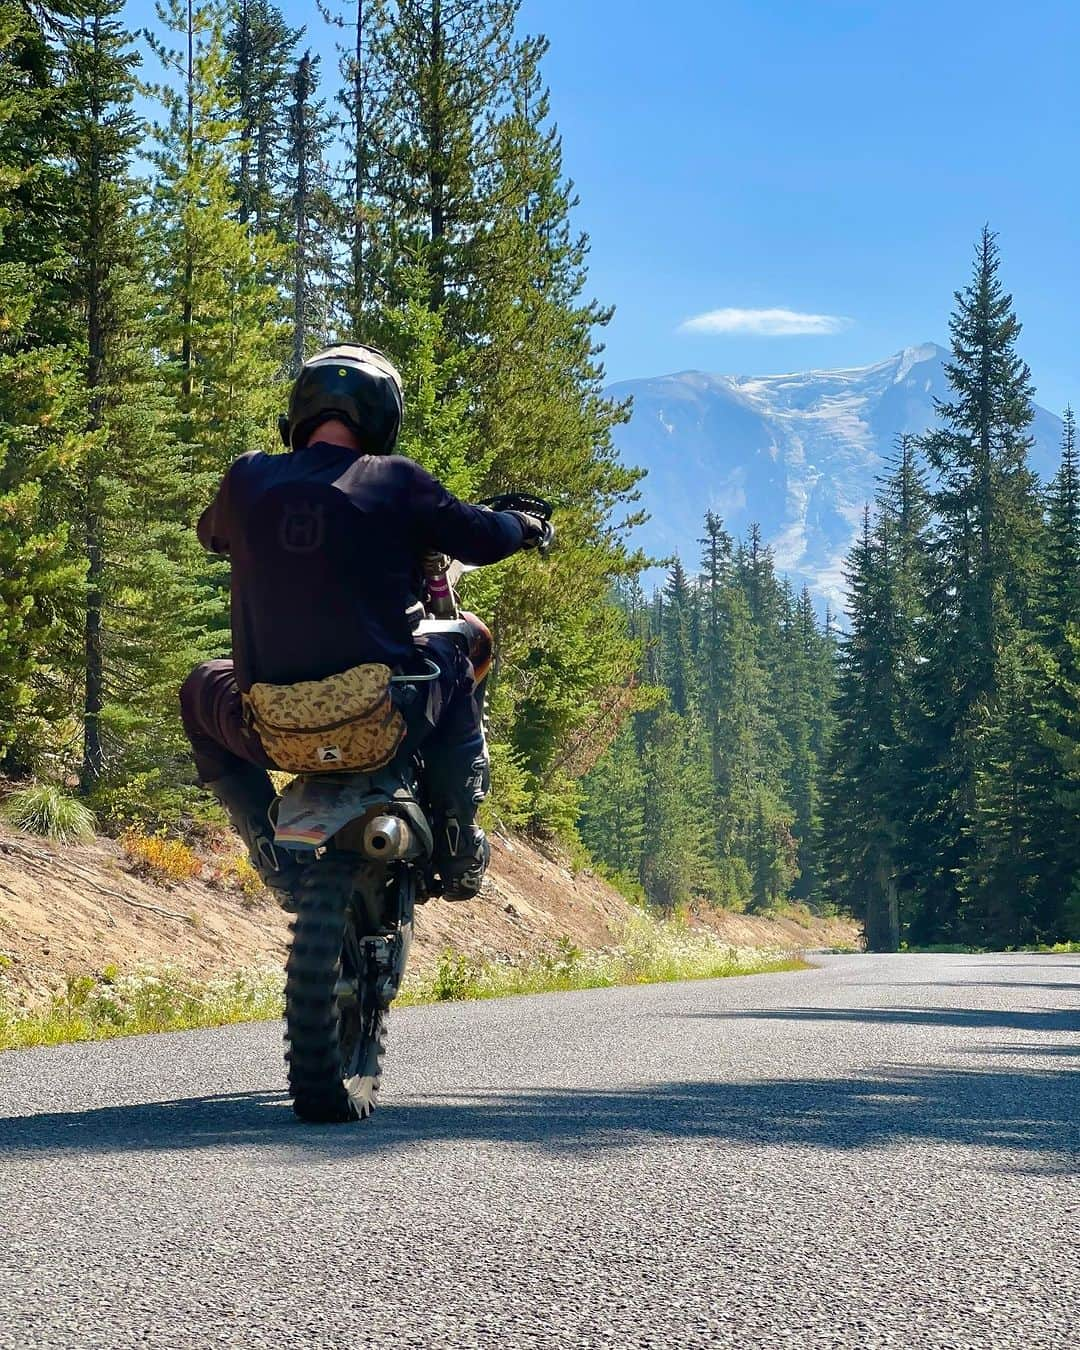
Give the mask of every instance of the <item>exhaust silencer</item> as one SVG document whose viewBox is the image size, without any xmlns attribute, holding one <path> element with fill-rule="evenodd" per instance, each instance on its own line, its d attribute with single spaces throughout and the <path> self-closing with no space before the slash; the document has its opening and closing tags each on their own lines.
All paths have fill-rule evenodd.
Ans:
<svg viewBox="0 0 1080 1350">
<path fill-rule="evenodd" d="M 372 818 L 364 828 L 362 841 L 364 854 L 373 860 L 389 862 L 403 858 L 412 848 L 412 832 L 408 824 L 398 816 L 379 815 Z"/>
</svg>

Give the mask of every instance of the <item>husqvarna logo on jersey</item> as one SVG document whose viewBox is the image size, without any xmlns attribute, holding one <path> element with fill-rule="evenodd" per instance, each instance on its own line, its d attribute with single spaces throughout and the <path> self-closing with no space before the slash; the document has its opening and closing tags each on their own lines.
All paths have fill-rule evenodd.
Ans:
<svg viewBox="0 0 1080 1350">
<path fill-rule="evenodd" d="M 323 546 L 325 538 L 325 514 L 323 506 L 310 503 L 286 503 L 283 508 L 279 528 L 279 544 L 284 551 L 296 554 L 313 553 Z"/>
</svg>

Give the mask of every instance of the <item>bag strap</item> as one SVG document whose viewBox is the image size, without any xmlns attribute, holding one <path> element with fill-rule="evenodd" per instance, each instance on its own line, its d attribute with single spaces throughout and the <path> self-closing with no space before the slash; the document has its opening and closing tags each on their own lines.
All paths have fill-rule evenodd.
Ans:
<svg viewBox="0 0 1080 1350">
<path fill-rule="evenodd" d="M 422 674 L 412 674 L 394 675 L 390 677 L 389 684 L 407 684 L 430 683 L 439 679 L 442 674 L 441 668 L 429 658 L 424 658 L 424 662 L 427 668 L 427 672 Z"/>
</svg>

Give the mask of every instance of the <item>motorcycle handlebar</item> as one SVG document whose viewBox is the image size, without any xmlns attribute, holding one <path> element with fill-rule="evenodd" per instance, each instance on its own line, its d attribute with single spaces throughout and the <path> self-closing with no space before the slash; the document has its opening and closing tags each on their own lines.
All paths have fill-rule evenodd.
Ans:
<svg viewBox="0 0 1080 1350">
<path fill-rule="evenodd" d="M 516 511 L 535 516 L 546 522 L 550 521 L 554 511 L 552 504 L 546 500 L 534 494 L 518 492 L 511 492 L 497 495 L 491 498 L 483 500 L 479 504 L 495 511 Z"/>
</svg>

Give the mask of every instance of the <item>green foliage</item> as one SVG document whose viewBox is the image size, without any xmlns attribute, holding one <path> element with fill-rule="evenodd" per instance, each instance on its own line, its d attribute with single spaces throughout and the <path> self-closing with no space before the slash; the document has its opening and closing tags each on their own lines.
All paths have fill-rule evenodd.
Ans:
<svg viewBox="0 0 1080 1350">
<path fill-rule="evenodd" d="M 702 901 L 738 910 L 776 911 L 792 895 L 818 895 L 815 853 L 819 846 L 822 781 L 831 728 L 833 643 L 820 629 L 808 596 L 795 597 L 775 576 L 771 556 L 756 533 L 736 550 L 717 516 L 707 515 L 701 575 L 693 579 L 677 561 L 664 587 L 648 603 L 634 585 L 620 591 L 626 630 L 645 644 L 641 677 L 658 685 L 662 702 L 648 699 L 585 780 L 580 831 L 593 856 L 615 875 L 636 874 L 650 902 L 672 912 Z M 808 886 L 796 890 L 805 873 Z"/>
<path fill-rule="evenodd" d="M 226 8 L 213 2 L 197 6 L 190 21 L 184 0 L 171 0 L 163 9 L 166 37 L 151 44 L 162 66 L 181 77 L 151 88 L 166 117 L 154 129 L 152 218 L 157 319 L 156 341 L 175 410 L 170 428 L 187 450 L 190 510 L 204 506 L 228 464 L 244 452 L 272 447 L 288 341 L 285 300 L 273 280 L 283 267 L 283 251 L 271 235 L 249 227 L 240 219 L 231 183 L 241 128 L 232 118 L 227 80 L 230 68 L 223 37 Z"/>
<path fill-rule="evenodd" d="M 1071 413 L 1066 418 L 1061 470 L 1042 501 L 1027 460 L 1032 412 L 1030 375 L 1015 349 L 1021 329 L 999 276 L 1000 261 L 994 235 L 983 230 L 971 283 L 957 295 L 949 378 L 954 396 L 940 408 L 944 425 L 919 443 L 935 476 L 928 492 L 911 443 L 903 445 L 849 562 L 851 631 L 843 646 L 837 713 L 838 723 L 825 823 L 829 894 L 865 915 L 868 944 L 874 949 L 949 944 L 973 947 L 1012 947 L 1073 937 L 1080 870 L 1080 759 L 1076 758 L 1078 670 L 1070 629 L 1080 601 L 1080 499 Z"/>
<path fill-rule="evenodd" d="M 479 961 L 449 951 L 443 954 L 433 973 L 411 977 L 398 1001 L 407 1005 L 675 980 L 717 978 L 804 969 L 804 963 L 792 954 L 736 949 L 719 942 L 713 935 L 642 917 L 628 926 L 621 945 L 603 952 L 583 952 L 565 938 L 535 959 L 514 963 Z M 113 965 L 97 975 L 70 976 L 64 991 L 39 1008 L 22 1009 L 0 996 L 0 1051 L 157 1032 L 196 1029 L 280 1018 L 282 1011 L 282 976 L 278 970 L 253 969 L 205 982 L 177 969 L 123 974 Z"/>
<path fill-rule="evenodd" d="M 278 970 L 253 970 L 207 982 L 177 970 L 121 975 L 113 966 L 98 976 L 69 976 L 65 990 L 42 1008 L 19 1010 L 0 997 L 0 1051 L 78 1041 L 103 1040 L 121 1036 L 212 1027 L 280 1017 L 282 976 Z"/>
<path fill-rule="evenodd" d="M 60 718 L 69 700 L 66 641 L 74 623 L 83 568 L 72 548 L 73 525 L 55 493 L 82 449 L 78 433 L 78 357 L 72 346 L 62 282 L 68 260 L 67 191 L 59 156 L 64 130 L 64 70 L 30 7 L 4 0 L 0 4 L 0 762 L 9 774 L 24 774 L 36 767 L 49 744 L 50 724 Z"/>
<path fill-rule="evenodd" d="M 223 44 L 228 61 L 223 82 L 231 121 L 237 125 L 241 143 L 232 176 L 238 219 L 243 223 L 251 222 L 257 235 L 278 225 L 276 218 L 282 202 L 281 177 L 288 142 L 289 92 L 293 51 L 302 33 L 287 26 L 279 8 L 267 0 L 237 0 L 230 13 Z"/>
<path fill-rule="evenodd" d="M 23 832 L 36 835 L 61 844 L 86 841 L 93 837 L 96 824 L 94 813 L 82 802 L 53 785 L 40 784 L 11 791 L 0 800 L 0 817 L 9 825 Z"/>
<path fill-rule="evenodd" d="M 598 951 L 581 950 L 566 936 L 535 957 L 519 961 L 490 961 L 450 951 L 442 953 L 434 973 L 412 977 L 399 999 L 404 1005 L 491 998 L 495 997 L 697 979 L 707 979 L 805 969 L 805 963 L 792 953 L 733 948 L 709 931 L 691 927 L 679 918 L 659 919 L 643 912 L 627 921 L 616 946 Z"/>
<path fill-rule="evenodd" d="M 519 486 L 548 494 L 559 509 L 561 548 L 548 565 L 532 557 L 465 581 L 465 598 L 496 627 L 500 655 L 490 685 L 498 819 L 574 836 L 581 778 L 617 734 L 632 700 L 639 654 L 609 594 L 641 565 L 625 548 L 622 507 L 632 501 L 637 473 L 618 464 L 609 431 L 626 412 L 605 402 L 596 333 L 610 314 L 585 298 L 587 246 L 569 224 L 574 205 L 540 72 L 545 43 L 516 35 L 517 0 L 367 6 L 344 61 L 345 159 L 319 88 L 318 66 L 270 0 L 162 0 L 152 33 L 135 36 L 123 29 L 121 0 L 88 0 L 51 8 L 47 34 L 34 7 L 0 0 L 0 722 L 0 761 L 8 774 L 79 772 L 82 790 L 111 827 L 157 827 L 191 810 L 190 769 L 176 711 L 176 688 L 194 662 L 228 650 L 227 568 L 203 556 L 191 526 L 237 455 L 271 447 L 288 372 L 314 344 L 351 336 L 382 343 L 404 372 L 407 414 L 402 446 L 463 497 Z M 136 71 L 148 66 L 138 91 L 156 105 L 149 129 L 135 113 Z"/>
<path fill-rule="evenodd" d="M 509 748 L 533 826 L 573 834 L 576 780 L 592 764 L 618 729 L 639 658 L 609 597 L 613 581 L 636 573 L 641 560 L 628 555 L 614 511 L 631 498 L 638 475 L 617 463 L 610 430 L 626 413 L 604 400 L 595 333 L 611 316 L 583 296 L 588 245 L 569 225 L 573 203 L 539 68 L 546 44 L 514 35 L 517 0 L 479 0 L 452 7 L 428 0 L 412 6 L 374 7 L 366 17 L 363 119 L 354 85 L 345 91 L 355 151 L 341 213 L 352 215 L 356 230 L 349 293 L 352 328 L 382 343 L 402 364 L 411 414 L 405 442 L 410 451 L 461 491 L 528 489 L 550 498 L 558 512 L 559 547 L 546 564 L 528 558 L 466 581 L 465 602 L 490 618 L 499 651 L 490 684 L 492 740 Z M 356 76 L 355 53 L 348 53 L 345 69 Z"/>
</svg>

